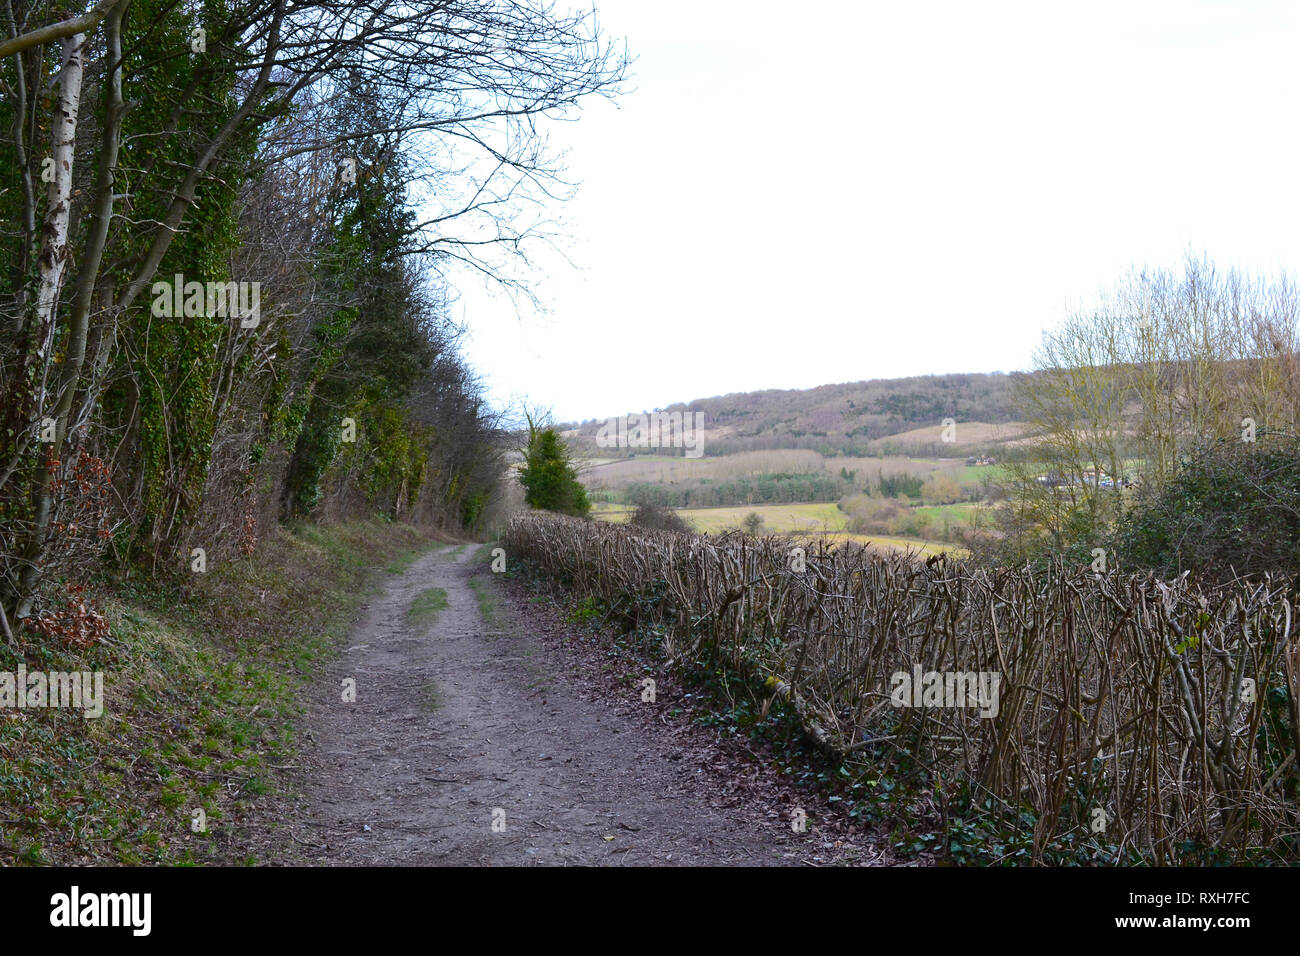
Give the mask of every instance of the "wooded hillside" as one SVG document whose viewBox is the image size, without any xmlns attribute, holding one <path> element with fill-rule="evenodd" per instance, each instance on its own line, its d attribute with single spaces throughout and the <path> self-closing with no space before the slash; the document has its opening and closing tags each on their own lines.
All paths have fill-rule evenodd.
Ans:
<svg viewBox="0 0 1300 956">
<path fill-rule="evenodd" d="M 664 412 L 704 412 L 707 431 L 706 455 L 773 449 L 811 449 L 823 454 L 890 454 L 898 451 L 884 439 L 919 428 L 933 428 L 933 435 L 909 437 L 908 447 L 941 443 L 938 429 L 944 418 L 1006 426 L 1006 438 L 1018 435 L 1012 398 L 1013 375 L 972 373 L 922 376 L 829 385 L 800 390 L 769 390 L 696 399 L 667 406 Z M 570 426 L 581 443 L 594 438 L 603 421 L 593 420 Z M 959 435 L 959 444 L 968 440 Z"/>
</svg>

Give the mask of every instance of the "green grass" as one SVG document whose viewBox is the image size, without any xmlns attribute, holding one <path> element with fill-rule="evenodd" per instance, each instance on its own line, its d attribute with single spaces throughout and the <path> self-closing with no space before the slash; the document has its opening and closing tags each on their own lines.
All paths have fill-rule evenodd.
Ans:
<svg viewBox="0 0 1300 956">
<path fill-rule="evenodd" d="M 627 521 L 633 510 L 629 505 L 602 501 L 593 503 L 591 511 L 592 516 L 598 519 L 619 523 Z"/>
<path fill-rule="evenodd" d="M 102 608 L 111 628 L 110 640 L 81 650 L 22 632 L 20 653 L 0 643 L 0 670 L 98 670 L 104 673 L 104 714 L 87 720 L 78 712 L 50 709 L 0 711 L 0 864 L 233 864 L 254 859 L 231 836 L 230 822 L 264 810 L 266 799 L 278 800 L 284 769 L 292 764 L 302 715 L 302 693 L 350 629 L 355 612 L 374 588 L 362 574 L 397 550 L 426 550 L 428 537 L 407 526 L 373 522 L 357 522 L 324 528 L 304 525 L 267 534 L 253 558 L 220 557 L 206 574 L 182 578 L 106 578 L 93 583 L 81 597 Z M 192 813 L 200 808 L 206 816 L 207 832 L 191 830 Z"/>
<path fill-rule="evenodd" d="M 479 546 L 472 557 L 470 562 L 475 568 L 490 567 L 492 560 L 492 553 L 496 548 L 500 547 L 499 543 L 495 541 L 489 541 Z"/>
<path fill-rule="evenodd" d="M 846 532 L 837 532 L 826 536 L 829 541 L 852 542 L 875 548 L 918 553 L 922 557 L 940 554 L 950 554 L 955 557 L 967 555 L 966 551 L 958 546 L 919 539 L 895 536 L 871 534 L 861 534 Z"/>
<path fill-rule="evenodd" d="M 968 528 L 976 515 L 986 519 L 988 509 L 980 504 L 967 502 L 941 505 L 920 506 L 914 509 L 917 513 L 929 516 L 935 525 L 941 525 L 945 518 L 954 526 L 960 525 Z"/>
<path fill-rule="evenodd" d="M 839 531 L 846 527 L 847 516 L 833 503 L 790 503 L 719 508 L 683 509 L 677 513 L 700 532 L 711 533 L 738 528 L 749 513 L 756 513 L 763 518 L 765 530 L 773 533 L 818 531 L 822 530 Z"/>
<path fill-rule="evenodd" d="M 425 553 L 429 549 L 426 547 L 401 549 L 385 566 L 384 570 L 390 574 L 400 574 L 406 571 L 416 559 Z"/>
<path fill-rule="evenodd" d="M 493 592 L 482 576 L 474 576 L 469 579 L 469 584 L 475 595 L 481 615 L 485 623 L 492 627 L 497 627 L 497 615 L 500 603 L 498 598 Z"/>
<path fill-rule="evenodd" d="M 440 612 L 449 606 L 446 589 L 434 587 L 426 590 L 417 595 L 408 610 L 408 619 L 417 623 L 433 623 Z"/>
<path fill-rule="evenodd" d="M 982 466 L 973 466 L 963 465 L 956 473 L 957 481 L 963 485 L 981 486 L 985 478 L 997 480 L 1007 477 L 1008 472 L 1002 465 Z"/>
<path fill-rule="evenodd" d="M 420 688 L 424 697 L 424 703 L 429 710 L 436 710 L 442 706 L 444 701 L 443 693 L 437 681 L 431 681 Z"/>
</svg>

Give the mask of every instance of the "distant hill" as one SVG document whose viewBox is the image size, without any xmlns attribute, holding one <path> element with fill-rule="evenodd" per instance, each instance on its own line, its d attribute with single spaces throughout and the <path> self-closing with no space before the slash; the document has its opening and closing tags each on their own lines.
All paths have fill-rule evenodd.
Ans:
<svg viewBox="0 0 1300 956">
<path fill-rule="evenodd" d="M 663 412 L 704 412 L 706 427 L 705 453 L 710 456 L 771 449 L 810 449 L 825 455 L 857 455 L 911 453 L 943 454 L 968 453 L 1018 438 L 1022 433 L 1011 404 L 1011 387 L 1017 373 L 964 373 L 866 381 L 822 386 L 801 390 L 768 390 L 704 398 L 667 406 Z M 606 418 L 562 425 L 573 442 L 591 453 L 618 456 L 620 452 L 595 448 L 595 434 Z M 945 417 L 957 421 L 956 443 L 941 443 L 940 432 Z"/>
</svg>

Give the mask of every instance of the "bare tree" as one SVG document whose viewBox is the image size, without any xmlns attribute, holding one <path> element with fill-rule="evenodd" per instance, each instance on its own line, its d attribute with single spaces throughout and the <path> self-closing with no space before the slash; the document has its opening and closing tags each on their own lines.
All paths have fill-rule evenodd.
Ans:
<svg viewBox="0 0 1300 956">
<path fill-rule="evenodd" d="M 16 161 L 0 193 L 20 197 L 6 255 L 1 320 L 14 333 L 0 358 L 5 433 L 0 434 L 0 504 L 7 509 L 0 540 L 0 601 L 28 615 L 48 549 L 59 490 L 83 449 L 70 435 L 91 425 L 109 382 L 131 373 L 151 326 L 140 305 L 202 197 L 236 182 L 287 180 L 362 160 L 357 148 L 387 135 L 412 157 L 410 185 L 434 181 L 441 201 L 430 216 L 412 224 L 408 250 L 446 269 L 455 263 L 527 293 L 499 253 L 526 259 L 531 240 L 545 237 L 544 219 L 527 211 L 570 191 L 540 126 L 589 96 L 612 94 L 625 74 L 627 60 L 602 37 L 593 12 L 562 13 L 550 0 L 465 0 L 412 6 L 384 0 L 245 0 L 218 13 L 133 0 L 104 1 L 71 18 L 41 1 L 6 5 L 8 38 L 0 42 L 0 81 L 10 105 L 7 144 Z M 277 316 L 301 335 L 313 307 L 308 266 L 336 176 L 330 175 L 283 207 L 311 217 L 290 256 L 271 267 L 246 257 L 233 264 L 300 290 L 280 297 Z M 218 435 L 247 382 L 235 380 L 234 368 L 254 380 L 277 359 L 269 322 L 253 335 L 230 328 L 218 343 L 210 412 Z M 330 102 L 364 87 L 374 111 L 353 128 L 325 122 Z M 129 407 L 122 433 L 108 439 L 105 454 L 121 468 L 130 465 L 115 451 L 139 426 Z M 46 119 L 37 89 L 54 70 L 53 120 Z M 176 490 L 170 520 L 154 534 L 169 539 L 183 510 Z M 55 162 L 44 203 L 34 187 L 48 158 Z M 50 130 L 49 155 L 34 144 L 43 127 Z M 52 441 L 38 442 L 43 420 L 54 421 Z M 138 127 L 145 104 L 159 122 Z M 91 157 L 92 172 L 79 173 L 76 156 Z M 172 82 L 168 72 L 183 63 L 182 82 Z M 35 270 L 26 256 L 41 238 Z M 57 68 L 45 48 L 60 44 Z M 85 76 L 92 102 L 81 103 Z M 75 263 L 70 295 L 63 288 Z"/>
</svg>

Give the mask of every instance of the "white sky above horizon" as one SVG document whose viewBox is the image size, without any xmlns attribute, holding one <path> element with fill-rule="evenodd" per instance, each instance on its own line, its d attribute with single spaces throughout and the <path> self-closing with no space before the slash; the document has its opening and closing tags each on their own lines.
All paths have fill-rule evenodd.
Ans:
<svg viewBox="0 0 1300 956">
<path fill-rule="evenodd" d="M 552 123 L 548 131 L 581 188 L 562 210 L 565 254 L 543 256 L 536 289 L 548 312 L 518 314 L 508 297 L 462 283 L 457 310 L 471 332 L 465 350 L 499 403 L 549 407 L 558 421 L 602 418 L 725 393 L 912 375 L 1026 369 L 1042 332 L 1136 266 L 1177 267 L 1189 248 L 1225 266 L 1268 271 L 1291 268 L 1300 256 L 1300 126 L 1294 118 L 1300 102 L 1300 7 L 1272 2 L 925 3 L 837 2 L 811 10 L 763 0 L 596 0 L 604 30 L 627 41 L 635 58 L 629 92 L 614 104 L 592 100 L 575 123 Z"/>
</svg>

